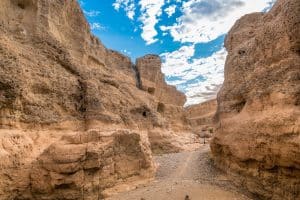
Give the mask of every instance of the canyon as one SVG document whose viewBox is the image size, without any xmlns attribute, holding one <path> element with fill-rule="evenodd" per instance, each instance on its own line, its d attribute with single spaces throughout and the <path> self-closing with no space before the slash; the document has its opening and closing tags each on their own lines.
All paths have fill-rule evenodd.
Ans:
<svg viewBox="0 0 300 200">
<path fill-rule="evenodd" d="M 249 14 L 238 20 L 226 37 L 225 45 L 228 52 L 225 68 L 225 80 L 216 100 L 212 100 L 202 104 L 184 107 L 186 97 L 173 86 L 168 85 L 161 70 L 161 59 L 156 55 L 145 55 L 132 63 L 130 58 L 116 51 L 108 49 L 93 35 L 77 0 L 0 0 L 0 190 L 0 200 L 29 200 L 80 199 L 91 200 L 108 198 L 125 199 L 125 195 L 139 200 L 148 194 L 146 199 L 171 198 L 169 189 L 179 191 L 172 198 L 183 199 L 182 194 L 189 190 L 193 200 L 202 192 L 209 191 L 207 198 L 240 199 L 285 199 L 294 200 L 300 198 L 300 31 L 300 2 L 296 0 L 278 0 L 270 12 Z M 167 193 L 161 194 L 161 189 L 166 189 Z M 210 144 L 210 148 L 205 142 L 206 137 Z"/>
<path fill-rule="evenodd" d="M 0 180 L 0 199 L 102 199 L 106 190 L 125 183 L 132 184 L 139 181 L 148 181 L 153 178 L 156 167 L 152 157 L 152 152 L 163 153 L 177 152 L 196 147 L 198 136 L 192 132 L 190 126 L 186 126 L 186 119 L 183 105 L 186 101 L 184 94 L 178 92 L 174 86 L 167 85 L 161 72 L 161 61 L 158 56 L 150 55 L 140 58 L 133 64 L 129 58 L 115 51 L 107 49 L 103 46 L 99 39 L 91 34 L 89 26 L 77 1 L 45 0 L 2 0 L 0 4 L 0 114 L 0 157 L 1 161 Z"/>
</svg>

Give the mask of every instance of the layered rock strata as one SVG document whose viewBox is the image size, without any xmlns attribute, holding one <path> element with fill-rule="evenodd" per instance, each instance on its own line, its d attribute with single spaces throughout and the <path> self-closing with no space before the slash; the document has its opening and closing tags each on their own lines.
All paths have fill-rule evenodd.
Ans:
<svg viewBox="0 0 300 200">
<path fill-rule="evenodd" d="M 137 87 L 137 76 L 130 59 L 119 53 L 105 48 L 99 40 L 91 34 L 88 24 L 76 0 L 0 0 L 0 7 L 0 161 L 0 199 L 91 199 L 102 198 L 106 190 L 118 184 L 124 184 L 137 180 L 146 180 L 152 177 L 155 170 L 150 149 L 158 146 L 164 152 L 163 145 L 168 144 L 167 151 L 180 151 L 185 146 L 179 141 L 180 137 L 186 138 L 187 143 L 192 142 L 193 136 L 183 124 L 184 120 L 180 119 L 171 121 L 171 113 L 183 113 L 184 96 L 173 88 L 165 84 L 160 69 L 160 62 L 153 62 L 156 67 L 150 74 L 160 73 L 154 86 L 156 91 L 162 91 L 154 95 Z M 149 130 L 166 134 L 162 143 L 149 137 Z M 171 129 L 174 123 L 178 124 L 178 129 Z M 138 73 L 143 79 L 145 71 Z M 168 105 L 168 110 L 161 105 Z M 179 130 L 186 133 L 180 135 Z M 178 102 L 173 100 L 179 98 Z"/>
<path fill-rule="evenodd" d="M 215 115 L 217 108 L 217 102 L 214 98 L 214 100 L 210 100 L 206 102 L 199 104 L 188 106 L 185 110 L 187 120 L 190 125 L 194 131 L 198 131 L 202 129 L 203 128 L 208 127 L 213 128 L 213 119 Z"/>
<path fill-rule="evenodd" d="M 217 107 L 217 101 L 214 99 L 198 104 L 189 106 L 185 108 L 185 113 L 187 122 L 191 128 L 192 132 L 196 134 L 199 137 L 198 140 L 201 143 L 208 143 L 211 137 L 213 136 L 215 128 L 213 122 Z"/>
<path fill-rule="evenodd" d="M 185 95 L 180 92 L 173 86 L 167 85 L 165 81 L 164 75 L 161 71 L 161 59 L 156 55 L 147 55 L 137 59 L 135 67 L 138 73 L 138 84 L 141 89 L 146 92 L 154 98 L 156 103 L 156 110 L 163 118 L 167 123 L 165 129 L 160 129 L 156 128 L 152 129 L 148 132 L 149 138 L 153 152 L 158 153 L 169 152 L 167 153 L 178 152 L 183 149 L 194 149 L 194 144 L 198 142 L 196 133 L 191 135 L 191 128 L 188 123 L 186 114 L 183 106 L 186 100 Z"/>
<path fill-rule="evenodd" d="M 218 166 L 232 175 L 237 183 L 253 193 L 259 198 L 266 199 L 289 199 L 293 200 L 300 199 L 300 94 L 300 0 L 278 0 L 269 13 L 255 13 L 247 15 L 238 20 L 231 30 L 226 38 L 225 45 L 228 51 L 228 55 L 225 68 L 225 82 L 218 95 L 217 124 L 216 133 L 211 145 L 214 160 Z"/>
</svg>

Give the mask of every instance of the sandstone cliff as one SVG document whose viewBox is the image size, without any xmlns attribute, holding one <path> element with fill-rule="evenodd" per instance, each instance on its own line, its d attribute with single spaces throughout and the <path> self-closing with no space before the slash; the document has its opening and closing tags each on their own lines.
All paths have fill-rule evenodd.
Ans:
<svg viewBox="0 0 300 200">
<path fill-rule="evenodd" d="M 183 127 L 184 117 L 172 120 L 171 113 L 182 113 L 182 106 L 185 100 L 184 96 L 172 87 L 166 85 L 161 74 L 158 58 L 146 62 L 155 68 L 143 71 L 143 61 L 136 63 L 138 67 L 134 67 L 129 58 L 117 52 L 106 49 L 97 38 L 90 33 L 90 29 L 76 0 L 0 0 L 0 7 L 0 161 L 0 199 L 55 199 L 59 198 L 76 199 L 94 199 L 102 197 L 106 189 L 118 184 L 151 178 L 155 169 L 152 159 L 151 149 L 159 148 L 163 151 L 179 151 L 185 146 L 178 140 L 185 137 L 186 144 L 193 142 L 193 135 Z M 139 87 L 139 75 L 144 87 L 148 84 L 144 79 L 149 75 L 157 78 L 149 81 L 152 89 L 145 91 Z M 177 129 L 172 129 L 171 124 L 178 124 Z M 179 128 L 184 134 L 179 133 Z"/>
<path fill-rule="evenodd" d="M 192 105 L 186 108 L 185 111 L 186 117 L 188 122 L 194 131 L 198 131 L 202 129 L 203 128 L 209 127 L 213 128 L 213 119 L 217 109 L 217 102 L 215 99 L 200 104 Z"/>
<path fill-rule="evenodd" d="M 201 143 L 208 143 L 209 141 L 212 137 L 214 133 L 215 128 L 213 122 L 214 116 L 216 112 L 217 106 L 217 101 L 215 100 L 209 100 L 209 101 L 194 105 L 188 106 L 185 110 L 185 114 L 187 123 L 191 128 L 192 132 L 196 134 L 199 137 L 198 140 Z"/>
<path fill-rule="evenodd" d="M 156 97 L 159 102 L 167 104 L 171 104 L 176 105 L 182 107 L 186 101 L 186 98 L 184 94 L 176 90 L 175 86 L 171 86 L 166 84 L 163 73 L 161 71 L 161 60 L 158 56 L 154 55 L 147 55 L 145 56 L 137 59 L 136 63 L 136 67 L 140 74 L 141 87 L 148 92 Z"/>
<path fill-rule="evenodd" d="M 155 99 L 156 110 L 163 118 L 166 123 L 164 129 L 156 128 L 149 130 L 148 134 L 152 150 L 156 153 L 177 152 L 183 149 L 193 149 L 198 145 L 194 146 L 198 142 L 197 135 L 193 134 L 191 136 L 191 128 L 187 121 L 187 117 L 183 106 L 186 100 L 185 95 L 178 91 L 177 91 L 175 87 L 166 84 L 163 73 L 161 71 L 161 59 L 156 55 L 147 55 L 137 59 L 136 64 L 134 67 L 137 74 L 137 86 Z"/>
<path fill-rule="evenodd" d="M 266 13 L 256 13 L 247 15 L 238 20 L 229 33 L 226 39 L 225 45 L 228 51 L 228 55 L 225 68 L 225 82 L 218 96 L 217 127 L 216 134 L 211 144 L 212 154 L 217 165 L 231 174 L 237 183 L 263 199 L 300 199 L 300 65 L 300 0 L 278 0 L 270 12 Z"/>
</svg>

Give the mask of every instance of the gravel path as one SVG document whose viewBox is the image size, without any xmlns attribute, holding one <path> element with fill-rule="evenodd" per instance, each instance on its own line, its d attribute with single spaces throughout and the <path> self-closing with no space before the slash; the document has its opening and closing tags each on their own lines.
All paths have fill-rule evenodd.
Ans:
<svg viewBox="0 0 300 200">
<path fill-rule="evenodd" d="M 172 154 L 167 154 L 160 156 L 156 156 L 155 159 L 159 166 L 156 176 L 156 180 L 146 185 L 141 186 L 134 190 L 122 193 L 109 199 L 110 200 L 185 200 L 185 196 L 188 195 L 190 200 L 251 200 L 244 195 L 227 179 L 225 175 L 213 166 L 209 158 L 209 146 L 205 145 L 200 147 L 197 151 Z"/>
</svg>

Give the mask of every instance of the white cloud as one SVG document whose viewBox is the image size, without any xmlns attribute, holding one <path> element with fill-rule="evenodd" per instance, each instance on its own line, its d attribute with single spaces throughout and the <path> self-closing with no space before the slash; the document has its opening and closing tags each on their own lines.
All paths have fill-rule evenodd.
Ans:
<svg viewBox="0 0 300 200">
<path fill-rule="evenodd" d="M 167 14 L 169 18 L 176 12 L 176 5 L 172 5 L 168 7 L 164 10 Z"/>
<path fill-rule="evenodd" d="M 100 15 L 100 11 L 92 10 L 91 11 L 83 10 L 84 14 L 89 17 L 95 17 Z"/>
<path fill-rule="evenodd" d="M 104 28 L 100 23 L 96 22 L 90 24 L 90 28 L 93 30 L 103 30 Z"/>
<path fill-rule="evenodd" d="M 113 4 L 114 9 L 118 11 L 121 9 L 119 8 L 123 8 L 126 13 L 127 17 L 132 20 L 133 20 L 135 15 L 135 11 L 136 9 L 134 0 L 116 0 Z"/>
<path fill-rule="evenodd" d="M 223 82 L 224 78 L 224 65 L 226 57 L 226 52 L 225 47 L 215 53 L 211 56 L 206 58 L 196 58 L 192 59 L 195 50 L 193 45 L 189 46 L 182 46 L 179 50 L 169 53 L 160 54 L 164 61 L 162 71 L 169 79 L 168 83 L 177 86 L 180 90 L 184 90 L 187 97 L 186 105 L 194 104 L 206 101 L 215 98 L 217 93 Z"/>
<path fill-rule="evenodd" d="M 142 32 L 141 37 L 145 40 L 147 45 L 157 42 L 159 40 L 156 37 L 158 33 L 155 27 L 159 20 L 158 17 L 161 16 L 162 12 L 162 7 L 164 4 L 164 0 L 140 0 L 139 3 L 141 7 L 141 13 L 142 13 L 139 19 L 142 23 Z"/>
<path fill-rule="evenodd" d="M 205 0 L 190 0 L 183 3 L 182 9 L 183 15 L 177 19 L 177 22 L 171 26 L 161 26 L 161 31 L 169 31 L 171 35 L 175 41 L 196 43 L 203 42 L 208 42 L 215 39 L 221 35 L 226 34 L 235 22 L 239 18 L 247 13 L 261 11 L 269 5 L 268 3 L 273 0 Z"/>
<path fill-rule="evenodd" d="M 178 41 L 182 43 L 189 42 L 190 45 L 183 46 L 179 49 L 175 51 L 162 54 L 163 62 L 163 71 L 167 78 L 169 84 L 177 86 L 177 88 L 185 92 L 187 99 L 186 105 L 200 103 L 215 98 L 224 80 L 224 66 L 227 53 L 225 47 L 206 58 L 194 58 L 195 48 L 195 44 L 209 42 L 228 32 L 238 18 L 248 13 L 262 11 L 269 8 L 274 2 L 274 0 L 189 0 L 184 2 L 181 9 L 183 13 L 182 17 L 177 18 L 176 23 L 171 26 L 160 26 L 164 36 L 167 32 L 173 37 L 174 41 Z"/>
<path fill-rule="evenodd" d="M 163 24 L 159 27 L 163 36 L 170 35 L 174 41 L 182 42 L 182 46 L 178 50 L 161 54 L 163 61 L 163 65 L 162 69 L 168 80 L 169 84 L 174 85 L 185 92 L 187 99 L 186 105 L 194 104 L 206 101 L 215 97 L 223 82 L 224 76 L 224 67 L 227 51 L 223 48 L 206 58 L 201 58 L 201 55 L 195 55 L 195 45 L 201 43 L 207 43 L 227 33 L 237 19 L 248 13 L 266 10 L 274 3 L 274 0 L 174 0 L 139 0 L 137 4 L 134 0 L 115 0 L 114 7 L 116 11 L 123 9 L 126 13 L 129 19 L 133 20 L 136 14 L 140 13 L 138 19 L 141 23 L 140 27 L 142 31 L 141 36 L 146 42 L 147 46 L 158 41 L 158 31 L 156 27 L 160 19 L 164 5 L 169 5 L 163 10 L 169 17 L 173 16 L 177 9 L 180 9 L 182 16 L 178 17 L 172 26 Z M 123 50 L 125 54 L 132 54 L 126 50 Z M 135 12 L 137 8 L 140 8 L 140 12 Z"/>
</svg>

